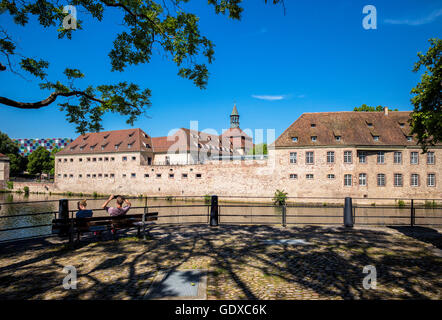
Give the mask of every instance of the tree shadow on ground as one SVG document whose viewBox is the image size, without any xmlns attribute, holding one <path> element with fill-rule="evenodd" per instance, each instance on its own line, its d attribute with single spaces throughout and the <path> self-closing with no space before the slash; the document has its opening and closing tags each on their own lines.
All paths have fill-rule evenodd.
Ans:
<svg viewBox="0 0 442 320">
<path fill-rule="evenodd" d="M 435 229 L 427 227 L 415 226 L 414 227 L 408 226 L 393 226 L 389 227 L 409 237 L 411 237 L 417 240 L 431 244 L 440 249 L 442 249 L 442 233 Z"/>
<path fill-rule="evenodd" d="M 422 244 L 411 238 L 398 237 L 391 231 L 310 226 L 281 228 L 271 226 L 223 225 L 213 228 L 203 225 L 178 226 L 174 225 L 157 225 L 152 230 L 153 240 L 126 239 L 82 243 L 71 250 L 47 251 L 50 243 L 36 245 L 32 248 L 34 256 L 28 259 L 24 256 L 31 248 L 16 248 L 17 262 L 11 252 L 0 255 L 0 259 L 11 259 L 9 264 L 0 264 L 0 299 L 33 299 L 37 298 L 92 299 L 143 299 L 153 279 L 160 271 L 167 272 L 183 269 L 208 268 L 208 298 L 239 299 L 309 299 L 313 297 L 340 299 L 424 299 L 441 297 L 441 259 L 426 251 Z M 64 290 L 61 283 L 65 274 L 60 271 L 68 263 L 78 267 L 79 284 L 76 290 Z M 378 286 L 377 290 L 363 288 L 363 279 L 368 275 L 363 273 L 363 267 L 370 265 L 376 266 Z M 308 245 L 270 244 L 264 241 L 277 239 L 303 239 Z"/>
</svg>

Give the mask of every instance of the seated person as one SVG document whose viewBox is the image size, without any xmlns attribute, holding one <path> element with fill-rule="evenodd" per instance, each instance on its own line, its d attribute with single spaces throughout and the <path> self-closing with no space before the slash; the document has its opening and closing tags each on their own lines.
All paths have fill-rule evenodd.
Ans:
<svg viewBox="0 0 442 320">
<path fill-rule="evenodd" d="M 87 201 L 85 200 L 80 200 L 82 201 L 78 201 L 77 206 L 79 211 L 76 214 L 76 218 L 87 218 L 92 217 L 93 213 L 92 210 L 88 210 L 86 209 L 87 205 Z"/>
<path fill-rule="evenodd" d="M 126 215 L 126 214 L 129 210 L 131 206 L 131 203 L 126 199 L 125 199 L 121 196 L 117 196 L 111 195 L 107 201 L 102 205 L 102 208 L 106 210 L 110 215 L 111 216 L 117 216 Z M 108 207 L 109 202 L 114 199 L 115 197 L 116 199 L 116 207 Z M 127 203 L 127 206 L 123 207 L 122 208 L 123 203 Z"/>
</svg>

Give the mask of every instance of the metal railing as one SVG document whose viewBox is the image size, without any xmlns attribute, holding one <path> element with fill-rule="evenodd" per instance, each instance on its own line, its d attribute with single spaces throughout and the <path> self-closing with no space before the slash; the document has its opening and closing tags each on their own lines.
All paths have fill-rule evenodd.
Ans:
<svg viewBox="0 0 442 320">
<path fill-rule="evenodd" d="M 145 199 L 145 204 L 141 206 L 132 206 L 128 214 L 158 212 L 158 224 L 202 224 L 215 225 L 222 224 L 244 225 L 248 224 L 279 225 L 285 227 L 289 225 L 343 225 L 343 211 L 350 209 L 353 225 L 382 226 L 442 226 L 442 207 L 435 205 L 416 204 L 413 198 L 408 205 L 395 206 L 379 205 L 374 206 L 361 203 L 352 205 L 348 208 L 344 206 L 344 201 L 339 198 L 322 198 L 335 200 L 336 204 L 324 203 L 287 203 L 283 205 L 252 203 L 218 203 L 218 197 L 212 195 L 211 204 L 207 202 L 207 196 L 205 196 L 206 204 L 193 204 L 147 205 L 147 198 L 131 197 L 131 199 Z M 61 204 L 58 211 L 48 211 L 32 213 L 19 213 L 0 216 L 0 242 L 51 236 L 52 220 L 58 216 L 60 219 Z M 3 205 L 32 204 L 38 204 L 63 200 L 50 200 L 48 201 L 36 201 L 3 203 Z M 94 208 L 94 216 L 106 216 L 107 212 L 101 208 Z M 69 218 L 74 218 L 76 210 L 66 208 Z M 149 197 L 149 199 L 165 199 L 170 200 L 171 196 L 164 197 Z M 38 229 L 42 232 L 28 232 L 24 230 Z M 297 198 L 302 202 L 311 197 Z M 6 233 L 11 233 L 9 237 L 1 236 Z M 81 199 L 71 199 L 68 201 L 76 201 Z M 224 197 L 229 200 L 234 197 Z"/>
</svg>

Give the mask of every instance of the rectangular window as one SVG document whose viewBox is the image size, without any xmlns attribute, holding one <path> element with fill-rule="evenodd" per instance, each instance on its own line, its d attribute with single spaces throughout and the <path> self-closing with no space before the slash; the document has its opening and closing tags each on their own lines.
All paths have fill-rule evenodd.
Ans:
<svg viewBox="0 0 442 320">
<path fill-rule="evenodd" d="M 402 164 L 402 152 L 394 152 L 394 164 Z"/>
<path fill-rule="evenodd" d="M 344 163 L 352 163 L 352 152 L 350 151 L 344 151 Z"/>
<path fill-rule="evenodd" d="M 377 152 L 377 163 L 380 164 L 384 164 L 385 162 L 385 152 L 381 151 Z"/>
<path fill-rule="evenodd" d="M 59 159 L 58 158 L 58 162 L 61 162 L 63 160 Z"/>
<path fill-rule="evenodd" d="M 79 162 L 82 162 L 82 158 L 79 158 Z"/>
<path fill-rule="evenodd" d="M 156 178 L 161 178 L 161 174 L 156 174 Z"/>
<path fill-rule="evenodd" d="M 92 157 L 92 161 L 95 162 L 98 160 L 94 157 L 93 159 Z"/>
<path fill-rule="evenodd" d="M 412 187 L 418 187 L 419 185 L 419 175 L 417 174 L 411 174 L 411 183 L 410 183 Z"/>
<path fill-rule="evenodd" d="M 98 158 L 98 161 L 102 161 L 103 160 L 100 156 L 100 158 Z"/>
<path fill-rule="evenodd" d="M 344 177 L 344 186 L 351 186 L 352 184 L 352 175 L 350 174 L 345 174 Z"/>
<path fill-rule="evenodd" d="M 290 152 L 290 163 L 295 164 L 297 163 L 297 152 Z"/>
<path fill-rule="evenodd" d="M 394 175 L 394 186 L 398 187 L 402 187 L 403 185 L 403 179 L 402 174 L 396 173 Z"/>
<path fill-rule="evenodd" d="M 94 174 L 93 173 L 92 178 L 96 178 L 96 174 Z"/>
<path fill-rule="evenodd" d="M 114 161 L 116 159 L 113 157 L 111 157 L 111 161 Z"/>
<path fill-rule="evenodd" d="M 297 174 L 290 174 L 290 179 L 297 179 Z"/>
<path fill-rule="evenodd" d="M 315 177 L 314 176 L 313 174 L 306 174 L 306 179 L 311 180 Z"/>
<path fill-rule="evenodd" d="M 87 178 L 90 178 L 92 176 L 89 174 L 87 174 Z"/>
<path fill-rule="evenodd" d="M 79 174 L 79 178 L 82 178 L 82 174 Z"/>
<path fill-rule="evenodd" d="M 329 179 L 335 179 L 335 174 L 328 174 L 327 177 Z"/>
<path fill-rule="evenodd" d="M 136 160 L 136 157 L 134 156 L 133 155 L 132 160 Z"/>
<path fill-rule="evenodd" d="M 174 178 L 174 174 L 169 174 L 169 178 Z"/>
<path fill-rule="evenodd" d="M 122 177 L 125 178 L 126 178 L 126 174 L 122 174 Z"/>
<path fill-rule="evenodd" d="M 418 164 L 419 160 L 419 157 L 418 152 L 411 152 L 410 155 L 410 163 L 413 164 Z"/>
<path fill-rule="evenodd" d="M 364 173 L 360 173 L 359 176 L 359 185 L 362 186 L 366 186 L 367 184 L 367 175 Z"/>
<path fill-rule="evenodd" d="M 71 174 L 70 173 L 69 178 L 73 178 L 73 174 Z"/>
<path fill-rule="evenodd" d="M 434 152 L 428 152 L 427 155 L 427 164 L 435 164 L 435 159 Z"/>
<path fill-rule="evenodd" d="M 98 178 L 102 178 L 102 174 L 98 174 Z"/>
<path fill-rule="evenodd" d="M 125 156 L 123 156 L 122 159 L 122 161 L 127 161 L 127 157 Z"/>
<path fill-rule="evenodd" d="M 311 140 L 312 142 L 316 142 L 317 140 L 317 136 L 311 136 Z"/>
<path fill-rule="evenodd" d="M 312 152 L 306 152 L 306 164 L 313 164 L 314 162 L 314 153 Z"/>
<path fill-rule="evenodd" d="M 358 156 L 359 154 L 359 163 L 367 163 L 367 152 L 363 151 L 359 151 Z"/>
<path fill-rule="evenodd" d="M 135 173 L 131 173 L 131 178 L 135 178 L 136 176 L 136 174 Z"/>
<path fill-rule="evenodd" d="M 110 158 L 106 157 L 105 156 L 104 161 L 109 161 L 109 159 Z"/>
<path fill-rule="evenodd" d="M 385 174 L 378 174 L 377 177 L 377 185 L 380 186 L 385 186 L 386 183 L 385 178 Z"/>
<path fill-rule="evenodd" d="M 74 159 L 70 158 L 70 162 L 73 162 L 73 160 Z"/>
<path fill-rule="evenodd" d="M 108 178 L 108 174 L 104 174 L 104 178 Z"/>
<path fill-rule="evenodd" d="M 183 173 L 182 176 L 182 178 L 186 179 L 188 176 L 188 174 L 187 173 Z"/>
<path fill-rule="evenodd" d="M 146 178 L 149 178 L 149 174 L 144 174 L 145 179 Z"/>
<path fill-rule="evenodd" d="M 327 154 L 327 163 L 334 163 L 335 159 L 335 155 L 334 151 L 328 151 Z"/>
<path fill-rule="evenodd" d="M 435 174 L 432 173 L 427 175 L 427 186 L 430 187 L 434 187 L 435 185 Z"/>
<path fill-rule="evenodd" d="M 196 174 L 196 178 L 201 178 L 202 176 L 202 174 L 198 173 Z"/>
<path fill-rule="evenodd" d="M 111 173 L 110 176 L 112 178 L 116 177 L 115 176 L 115 174 Z"/>
<path fill-rule="evenodd" d="M 292 142 L 297 142 L 298 140 L 298 138 L 296 137 L 292 137 Z"/>
</svg>

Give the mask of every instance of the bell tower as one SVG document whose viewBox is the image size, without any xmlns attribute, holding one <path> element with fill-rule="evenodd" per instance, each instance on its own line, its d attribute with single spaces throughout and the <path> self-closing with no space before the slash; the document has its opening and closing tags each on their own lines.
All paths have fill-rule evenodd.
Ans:
<svg viewBox="0 0 442 320">
<path fill-rule="evenodd" d="M 232 112 L 230 116 L 230 128 L 239 128 L 239 116 L 238 111 L 235 104 L 233 108 Z"/>
</svg>

